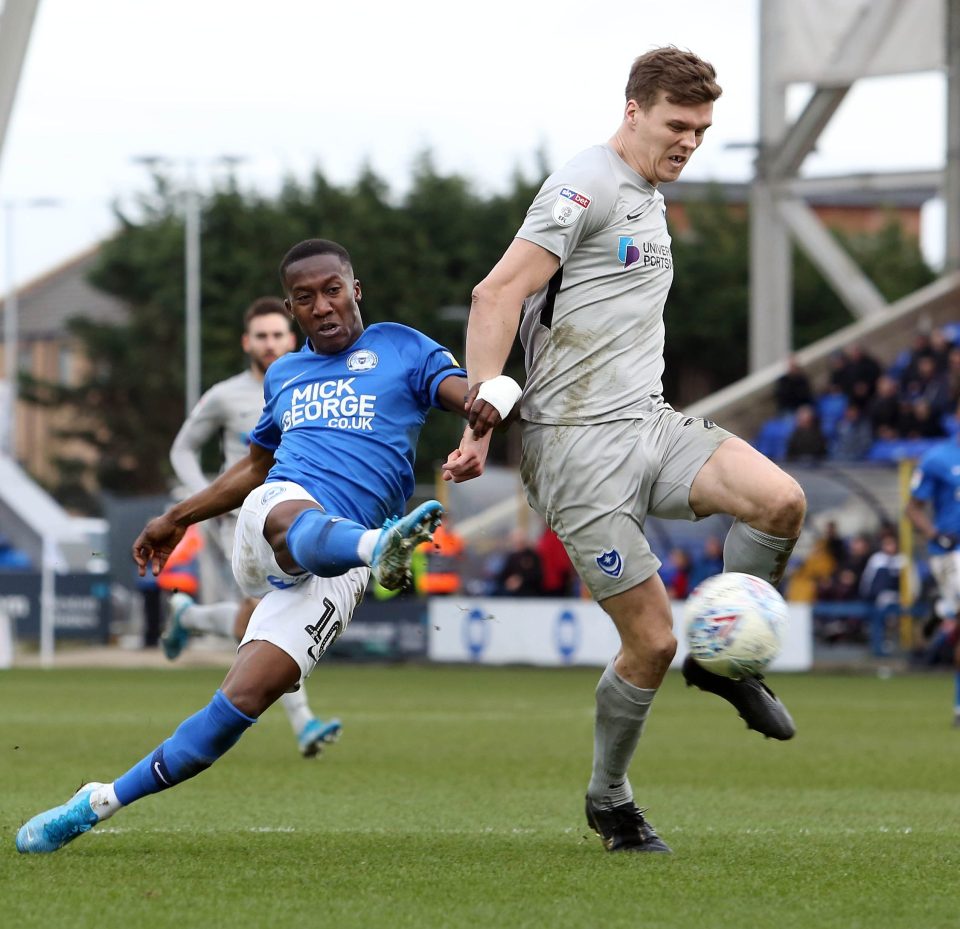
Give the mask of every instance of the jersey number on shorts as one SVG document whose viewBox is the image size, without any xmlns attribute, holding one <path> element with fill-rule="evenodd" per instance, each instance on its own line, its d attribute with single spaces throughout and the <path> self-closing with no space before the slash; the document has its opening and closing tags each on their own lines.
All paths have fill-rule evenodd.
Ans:
<svg viewBox="0 0 960 929">
<path fill-rule="evenodd" d="M 329 646 L 334 642 L 341 632 L 343 627 L 341 622 L 337 619 L 331 626 L 330 622 L 336 611 L 336 605 L 328 598 L 323 598 L 324 612 L 317 624 L 304 626 L 307 634 L 311 636 L 315 644 L 307 649 L 313 661 L 318 662 Z"/>
</svg>

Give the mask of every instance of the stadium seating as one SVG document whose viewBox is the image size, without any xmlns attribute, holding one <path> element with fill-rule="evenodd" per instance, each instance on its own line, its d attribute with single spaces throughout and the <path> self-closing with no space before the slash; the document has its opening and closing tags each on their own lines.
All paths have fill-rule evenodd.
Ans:
<svg viewBox="0 0 960 929">
<path fill-rule="evenodd" d="M 827 393 L 818 397 L 815 405 L 820 420 L 821 428 L 828 441 L 835 439 L 837 434 L 837 425 L 844 415 L 848 403 L 846 395 L 837 393 Z"/>
<path fill-rule="evenodd" d="M 906 459 L 913 460 L 919 458 L 941 439 L 894 439 L 892 440 L 879 440 L 874 443 L 867 456 L 867 461 L 876 462 L 894 463 Z"/>
<path fill-rule="evenodd" d="M 781 460 L 785 458 L 788 442 L 794 426 L 793 416 L 789 413 L 765 420 L 752 444 L 760 452 L 773 460 Z"/>
</svg>

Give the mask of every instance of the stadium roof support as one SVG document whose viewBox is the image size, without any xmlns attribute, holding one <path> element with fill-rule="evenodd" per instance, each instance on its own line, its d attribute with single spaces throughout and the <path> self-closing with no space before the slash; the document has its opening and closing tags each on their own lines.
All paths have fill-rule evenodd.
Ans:
<svg viewBox="0 0 960 929">
<path fill-rule="evenodd" d="M 946 228 L 945 271 L 960 271 L 960 0 L 947 0 L 946 22 L 947 86 L 947 159 L 944 183 L 944 197 L 946 204 Z"/>
<path fill-rule="evenodd" d="M 0 160 L 2 156 L 7 128 L 9 124 L 20 76 L 28 45 L 39 0 L 5 0 L 0 9 Z"/>
<path fill-rule="evenodd" d="M 945 194 L 947 205 L 947 271 L 960 269 L 960 0 L 917 0 L 908 12 L 899 0 L 849 1 L 839 4 L 830 0 L 760 0 L 760 89 L 759 138 L 755 177 L 751 192 L 750 331 L 749 362 L 751 373 L 785 358 L 792 350 L 792 286 L 791 241 L 801 247 L 855 317 L 863 320 L 887 308 L 884 298 L 802 198 L 818 192 L 856 189 L 880 191 L 906 183 L 929 184 L 932 179 Z M 842 178 L 799 178 L 799 170 L 858 77 L 940 67 L 946 61 L 948 80 L 948 128 L 945 172 L 902 172 L 896 175 L 863 174 Z M 786 91 L 790 82 L 811 81 L 815 88 L 802 113 L 789 125 L 786 116 Z M 843 16 L 822 17 L 824 4 Z M 931 51 L 930 35 L 940 36 L 940 47 Z M 901 38 L 906 35 L 917 40 L 912 45 Z"/>
<path fill-rule="evenodd" d="M 779 216 L 799 246 L 817 266 L 834 291 L 857 318 L 862 318 L 883 309 L 886 305 L 884 298 L 830 233 L 807 203 L 799 199 L 778 199 L 777 206 Z"/>
</svg>

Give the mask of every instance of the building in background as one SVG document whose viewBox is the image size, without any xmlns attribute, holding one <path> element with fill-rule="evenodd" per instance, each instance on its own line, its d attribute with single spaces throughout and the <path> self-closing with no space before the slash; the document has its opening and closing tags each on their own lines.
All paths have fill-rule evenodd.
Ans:
<svg viewBox="0 0 960 929">
<path fill-rule="evenodd" d="M 103 323 L 122 322 L 128 313 L 120 301 L 95 289 L 86 279 L 99 250 L 95 247 L 58 266 L 18 290 L 18 326 L 17 353 L 20 370 L 36 378 L 69 386 L 77 383 L 89 368 L 81 344 L 70 335 L 68 321 L 80 317 Z M 20 397 L 15 413 L 14 458 L 28 473 L 42 484 L 51 485 L 57 477 L 52 461 L 60 457 L 90 459 L 91 449 L 82 443 L 66 441 L 57 435 L 69 413 L 26 402 Z M 0 374 L 6 383 L 9 373 L 3 370 L 3 358 L 0 352 Z M 0 320 L 6 311 L 6 299 L 0 302 Z"/>
</svg>

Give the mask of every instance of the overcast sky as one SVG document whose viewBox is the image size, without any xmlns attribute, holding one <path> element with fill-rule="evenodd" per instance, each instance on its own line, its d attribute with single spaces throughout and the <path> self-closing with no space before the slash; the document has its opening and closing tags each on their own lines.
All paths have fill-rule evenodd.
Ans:
<svg viewBox="0 0 960 929">
<path fill-rule="evenodd" d="M 147 171 L 132 160 L 140 155 L 166 154 L 183 167 L 192 160 L 200 187 L 210 184 L 219 155 L 241 156 L 240 185 L 271 194 L 285 174 L 303 177 L 315 165 L 337 184 L 352 181 L 364 160 L 401 193 L 417 152 L 430 148 L 440 169 L 467 174 L 486 192 L 504 189 L 515 167 L 532 173 L 538 148 L 554 167 L 581 149 L 609 138 L 622 116 L 624 83 L 633 57 L 652 47 L 669 43 L 691 49 L 714 63 L 725 92 L 715 107 L 714 126 L 683 176 L 688 179 L 748 180 L 750 152 L 727 146 L 756 139 L 757 0 L 656 0 L 486 0 L 482 3 L 286 0 L 41 0 L 0 167 L 0 199 L 57 198 L 59 207 L 15 209 L 14 278 L 23 283 L 112 232 L 111 201 L 127 202 L 147 185 Z M 807 174 L 941 167 L 944 147 L 944 87 L 941 75 L 925 74 L 863 82 L 850 95 L 804 168 Z M 941 246 L 935 207 L 926 221 L 925 247 L 935 261 Z"/>
</svg>

